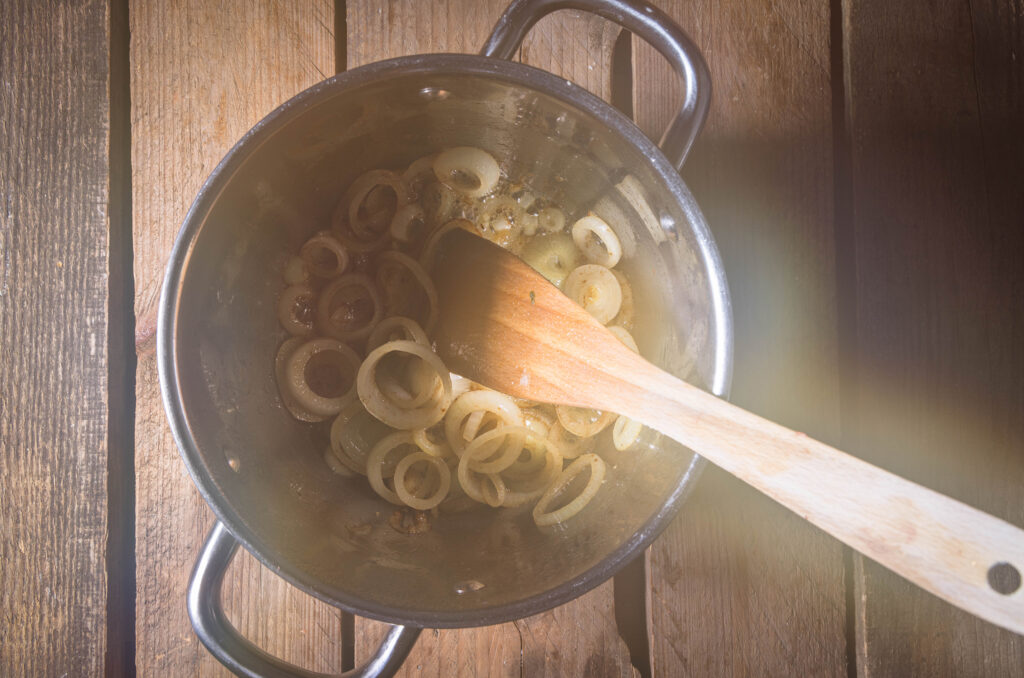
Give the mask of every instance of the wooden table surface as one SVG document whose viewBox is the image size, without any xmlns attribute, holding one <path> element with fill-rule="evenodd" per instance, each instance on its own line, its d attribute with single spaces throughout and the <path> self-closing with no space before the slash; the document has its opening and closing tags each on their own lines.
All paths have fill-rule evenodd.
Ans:
<svg viewBox="0 0 1024 678">
<path fill-rule="evenodd" d="M 163 267 L 186 210 L 201 183 L 232 143 L 278 103 L 338 71 L 410 52 L 476 52 L 505 0 L 249 0 L 244 2 L 112 0 L 52 3 L 0 2 L 0 624 L 0 676 L 225 675 L 190 631 L 183 594 L 199 546 L 213 519 L 178 458 L 160 402 L 154 355 L 155 313 Z M 1020 0 L 655 0 L 696 40 L 710 67 L 715 89 L 709 120 L 683 174 L 705 212 L 727 269 L 736 317 L 734 402 L 1024 527 L 1024 15 Z M 613 580 L 557 610 L 490 628 L 423 633 L 402 676 L 1023 676 L 1024 638 L 974 619 L 884 570 L 723 473 L 710 468 L 676 520 L 645 555 Z M 622 108 L 656 138 L 679 95 L 669 68 L 645 45 L 592 16 L 561 12 L 539 23 L 518 58 L 571 79 Z M 363 660 L 383 627 L 314 601 L 243 553 L 230 568 L 225 594 L 229 616 L 251 640 L 288 660 L 321 671 L 339 671 Z"/>
</svg>

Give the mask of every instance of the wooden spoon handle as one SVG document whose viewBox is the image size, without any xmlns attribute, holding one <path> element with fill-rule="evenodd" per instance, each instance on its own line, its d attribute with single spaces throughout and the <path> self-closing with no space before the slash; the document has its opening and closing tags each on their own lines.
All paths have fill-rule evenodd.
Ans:
<svg viewBox="0 0 1024 678">
<path fill-rule="evenodd" d="M 585 311 L 514 256 L 476 236 L 456 232 L 448 237 L 447 259 L 434 269 L 442 310 L 435 342 L 451 370 L 514 396 L 621 413 L 665 433 L 782 504 L 835 537 L 934 594 L 982 618 L 1024 635 L 1024 587 L 1020 586 L 1024 562 L 1024 530 L 913 483 L 744 410 L 669 375 L 630 350 Z"/>
<path fill-rule="evenodd" d="M 846 544 L 934 594 L 986 620 L 1024 635 L 1024 587 L 1020 581 L 1024 566 L 1024 531 L 1002 520 L 902 478 L 792 430 L 766 420 L 677 379 L 639 359 L 616 375 L 624 379 L 623 390 L 642 389 L 635 400 L 620 399 L 617 404 L 624 414 L 665 433 L 761 491 Z"/>
</svg>

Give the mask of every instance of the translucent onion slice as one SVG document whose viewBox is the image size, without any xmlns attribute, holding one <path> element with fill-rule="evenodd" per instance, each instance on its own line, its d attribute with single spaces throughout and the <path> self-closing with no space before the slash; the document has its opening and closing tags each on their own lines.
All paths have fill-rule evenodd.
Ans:
<svg viewBox="0 0 1024 678">
<path fill-rule="evenodd" d="M 442 381 L 430 366 L 413 358 L 404 361 L 403 374 L 397 375 L 383 376 L 377 373 L 376 380 L 383 393 L 401 408 L 406 410 L 413 409 L 440 398 L 443 387 Z"/>
<path fill-rule="evenodd" d="M 546 469 L 548 458 L 552 455 L 556 455 L 558 460 L 557 469 L 560 473 L 562 456 L 557 447 L 554 443 L 532 432 L 523 436 L 519 455 L 501 474 L 507 483 L 514 482 L 518 483 L 521 488 L 527 485 L 536 486 L 533 481 Z M 554 481 L 553 475 L 548 481 Z"/>
<path fill-rule="evenodd" d="M 595 264 L 587 264 L 575 268 L 565 281 L 564 290 L 567 295 L 586 310 L 596 319 L 603 324 L 609 323 L 619 312 L 622 302 L 622 291 L 618 280 L 609 268 Z"/>
<path fill-rule="evenodd" d="M 468 443 L 473 440 L 478 434 L 483 424 L 484 416 L 486 414 L 484 410 L 478 410 L 471 413 L 464 421 L 462 429 L 462 439 Z"/>
<path fill-rule="evenodd" d="M 430 154 L 421 157 L 412 163 L 405 169 L 401 175 L 402 179 L 410 193 L 410 198 L 414 200 L 422 197 L 423 191 L 426 185 L 436 180 L 433 168 L 434 163 L 437 154 Z"/>
<path fill-rule="evenodd" d="M 512 248 L 524 233 L 524 227 L 529 220 L 526 213 L 520 205 L 510 196 L 498 195 L 487 199 L 482 205 L 477 218 L 481 234 L 486 238 L 505 248 Z"/>
<path fill-rule="evenodd" d="M 423 329 L 415 320 L 402 316 L 391 316 L 380 321 L 374 328 L 367 340 L 366 348 L 368 352 L 390 341 L 403 340 L 415 341 L 426 346 L 430 346 L 430 341 Z"/>
<path fill-rule="evenodd" d="M 464 146 L 446 149 L 438 154 L 434 161 L 433 168 L 438 179 L 468 197 L 475 198 L 481 197 L 491 192 L 497 185 L 500 175 L 500 168 L 493 156 L 479 148 Z"/>
<path fill-rule="evenodd" d="M 597 410 L 561 405 L 555 407 L 558 420 L 564 429 L 573 435 L 583 438 L 595 436 L 610 424 L 616 415 L 610 412 L 602 412 Z"/>
<path fill-rule="evenodd" d="M 623 416 L 618 416 L 612 428 L 612 437 L 614 447 L 619 451 L 624 451 L 630 448 L 638 439 L 643 429 L 643 425 L 636 421 Z"/>
<path fill-rule="evenodd" d="M 564 212 L 560 209 L 556 207 L 546 207 L 537 214 L 538 228 L 543 233 L 551 233 L 560 232 L 564 230 L 566 223 L 566 218 Z"/>
<path fill-rule="evenodd" d="M 564 469 L 551 486 L 544 492 L 533 510 L 533 520 L 539 526 L 549 526 L 565 522 L 576 515 L 590 502 L 602 483 L 606 472 L 605 462 L 595 454 L 586 454 L 580 456 Z M 552 511 L 547 510 L 553 501 L 563 492 L 576 477 L 589 469 L 590 476 L 583 490 L 569 502 L 560 508 Z"/>
<path fill-rule="evenodd" d="M 445 459 L 454 457 L 454 454 L 449 446 L 443 436 L 443 425 L 437 424 L 431 427 L 417 429 L 413 431 L 414 439 L 418 447 L 424 452 L 432 456 Z"/>
<path fill-rule="evenodd" d="M 635 353 L 639 353 L 638 345 L 632 335 L 624 328 L 620 326 L 615 325 L 613 326 L 608 326 L 608 330 L 622 343 Z"/>
<path fill-rule="evenodd" d="M 453 388 L 452 395 L 454 399 L 469 391 L 474 389 L 475 384 L 470 380 L 454 373 L 450 373 Z"/>
<path fill-rule="evenodd" d="M 418 451 L 404 457 L 398 464 L 394 473 L 394 492 L 401 501 L 412 508 L 419 510 L 430 510 L 442 502 L 448 494 L 451 484 L 451 472 L 447 465 L 441 460 L 422 451 Z M 410 492 L 406 486 L 405 479 L 407 473 L 415 464 L 427 464 L 428 474 L 437 474 L 437 482 L 431 494 L 426 497 L 420 497 Z"/>
<path fill-rule="evenodd" d="M 520 403 L 525 427 L 543 438 L 548 436 L 551 427 L 557 418 L 549 413 L 542 406 L 530 407 L 525 407 Z"/>
<path fill-rule="evenodd" d="M 487 504 L 493 507 L 501 506 L 505 501 L 508 490 L 502 478 L 497 474 L 480 474 L 471 470 L 467 460 L 465 463 L 460 459 L 457 471 L 457 476 L 460 485 L 466 495 L 478 502 Z"/>
<path fill-rule="evenodd" d="M 345 204 L 343 200 L 335 210 L 332 225 L 332 234 L 350 254 L 374 252 L 383 248 L 390 242 L 390 230 L 386 227 L 377 235 L 368 239 L 360 239 L 352 233 L 347 221 Z"/>
<path fill-rule="evenodd" d="M 538 220 L 536 216 L 528 212 L 524 212 L 520 218 L 520 222 L 522 226 L 522 234 L 526 237 L 532 237 L 536 234 L 538 227 Z M 518 242 L 513 245 L 521 250 L 522 242 Z"/>
<path fill-rule="evenodd" d="M 292 394 L 288 384 L 286 369 L 287 362 L 298 347 L 307 340 L 302 337 L 291 337 L 283 343 L 276 354 L 275 363 L 275 377 L 282 403 L 292 416 L 299 421 L 310 422 L 317 422 L 322 421 L 327 417 L 314 414 L 299 404 Z"/>
<path fill-rule="evenodd" d="M 284 386 L 299 405 L 309 412 L 320 417 L 336 415 L 347 404 L 355 398 L 355 376 L 359 368 L 361 359 L 350 347 L 333 338 L 320 338 L 307 341 L 296 348 L 287 359 L 284 368 Z M 309 382 L 309 367 L 317 368 L 313 361 L 326 363 L 336 371 L 346 386 L 338 396 L 325 396 L 316 390 Z M 320 370 L 325 369 L 327 365 L 321 365 Z"/>
<path fill-rule="evenodd" d="M 525 188 L 521 188 L 515 192 L 514 197 L 518 205 L 524 210 L 528 212 L 536 201 L 536 196 L 531 192 Z"/>
<path fill-rule="evenodd" d="M 386 232 L 395 212 L 410 201 L 409 192 L 402 177 L 391 171 L 378 169 L 369 171 L 354 180 L 346 193 L 347 215 L 350 229 L 357 238 L 366 241 L 379 237 L 382 232 Z M 394 204 L 388 209 L 384 206 L 372 206 L 369 199 L 376 189 L 391 190 L 394 196 Z"/>
<path fill-rule="evenodd" d="M 451 385 L 450 374 L 438 356 L 428 347 L 416 342 L 401 340 L 386 343 L 376 348 L 368 354 L 359 369 L 356 382 L 358 395 L 367 411 L 384 423 L 398 429 L 413 429 L 429 427 L 441 420 L 451 405 Z M 378 385 L 376 372 L 380 361 L 387 355 L 393 353 L 408 354 L 426 363 L 441 381 L 441 390 L 427 403 L 407 408 L 386 395 Z"/>
<path fill-rule="evenodd" d="M 438 318 L 438 298 L 436 289 L 430 277 L 419 263 L 405 254 L 395 251 L 388 251 L 378 255 L 376 278 L 378 288 L 383 292 L 385 307 L 389 314 L 411 316 L 415 314 L 426 334 L 432 332 Z M 411 285 L 422 291 L 427 304 L 420 304 L 415 294 L 410 293 Z"/>
<path fill-rule="evenodd" d="M 536 437 L 529 430 L 519 426 L 499 426 L 473 439 L 467 446 L 463 452 L 460 463 L 468 463 L 471 470 L 481 473 L 500 473 L 510 467 L 520 456 L 524 449 L 528 437 L 532 439 Z M 497 442 L 496 447 L 492 444 Z"/>
<path fill-rule="evenodd" d="M 528 264 L 555 285 L 562 288 L 567 277 L 578 266 L 582 256 L 569 233 L 560 232 L 537 236 L 528 241 L 520 253 L 521 258 Z"/>
<path fill-rule="evenodd" d="M 572 236 L 574 241 L 589 262 L 612 268 L 620 261 L 622 253 L 621 243 L 609 225 L 602 219 L 594 215 L 590 215 L 577 220 L 572 227 Z"/>
<path fill-rule="evenodd" d="M 401 506 L 405 505 L 396 493 L 385 484 L 384 478 L 393 475 L 397 466 L 405 456 L 415 453 L 418 449 L 409 431 L 399 431 L 385 437 L 376 444 L 367 459 L 366 474 L 371 486 L 376 493 L 391 503 Z M 387 463 L 389 457 L 398 457 L 393 466 Z"/>
<path fill-rule="evenodd" d="M 300 256 L 312 274 L 321 278 L 331 278 L 339 276 L 345 272 L 349 262 L 348 254 L 342 244 L 328 232 L 320 232 L 311 237 L 300 249 Z"/>
<path fill-rule="evenodd" d="M 529 461 L 531 468 L 529 472 L 518 467 L 518 462 L 504 472 L 503 477 L 508 491 L 503 506 L 510 507 L 520 506 L 539 497 L 555 482 L 562 470 L 562 457 L 557 448 L 548 441 L 542 441 L 549 444 L 541 446 L 532 446 L 528 440 L 528 449 L 544 452 L 539 468 L 534 469 L 537 458 L 532 456 Z"/>
<path fill-rule="evenodd" d="M 582 438 L 566 431 L 559 421 L 556 420 L 549 428 L 547 439 L 557 446 L 560 452 L 565 459 L 573 459 L 590 450 L 593 444 L 592 438 Z"/>
<path fill-rule="evenodd" d="M 401 243 L 408 244 L 422 237 L 426 228 L 426 217 L 423 207 L 417 203 L 411 203 L 398 208 L 388 228 L 392 238 Z"/>
<path fill-rule="evenodd" d="M 353 471 L 366 476 L 366 461 L 374 445 L 395 430 L 384 424 L 368 413 L 358 398 L 344 406 L 332 423 L 330 433 L 330 448 L 337 459 Z"/>
<path fill-rule="evenodd" d="M 420 203 L 423 207 L 426 218 L 431 226 L 443 223 L 453 217 L 458 203 L 458 196 L 455 190 L 448 185 L 435 180 L 425 184 L 421 191 Z"/>
<path fill-rule="evenodd" d="M 474 390 L 463 394 L 452 403 L 445 418 L 445 434 L 449 444 L 455 453 L 460 456 L 468 443 L 462 434 L 467 419 L 475 412 L 479 411 L 492 414 L 494 418 L 509 426 L 523 426 L 522 414 L 519 408 L 509 396 L 490 390 Z"/>
<path fill-rule="evenodd" d="M 290 285 L 283 291 L 278 299 L 277 312 L 279 321 L 284 329 L 294 336 L 308 336 L 314 333 L 315 301 L 315 295 L 312 288 L 307 284 Z"/>
<path fill-rule="evenodd" d="M 337 278 L 325 287 L 321 293 L 317 308 L 317 316 L 318 324 L 325 333 L 341 341 L 354 342 L 367 337 L 383 316 L 383 307 L 376 286 L 366 275 L 358 273 L 350 273 Z"/>
<path fill-rule="evenodd" d="M 465 219 L 453 219 L 448 221 L 434 231 L 428 238 L 419 259 L 422 268 L 427 271 L 431 270 L 437 246 L 444 235 L 453 230 L 459 228 L 475 233 L 475 229 L 473 223 Z"/>
</svg>

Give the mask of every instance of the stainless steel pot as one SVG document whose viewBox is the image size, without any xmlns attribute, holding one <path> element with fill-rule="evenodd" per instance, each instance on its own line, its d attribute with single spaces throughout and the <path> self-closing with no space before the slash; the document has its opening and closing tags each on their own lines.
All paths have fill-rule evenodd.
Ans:
<svg viewBox="0 0 1024 678">
<path fill-rule="evenodd" d="M 282 336 L 274 312 L 283 262 L 313 231 L 323 228 L 346 184 L 368 168 L 401 167 L 424 154 L 455 144 L 481 146 L 496 156 L 509 176 L 529 177 L 532 187 L 573 210 L 594 210 L 617 228 L 637 300 L 638 334 L 644 354 L 669 371 L 724 395 L 731 375 L 731 317 L 726 285 L 716 248 L 699 209 L 677 173 L 706 115 L 711 88 L 705 64 L 686 35 L 655 7 L 633 0 L 516 0 L 501 17 L 480 55 L 422 55 L 380 62 L 338 75 L 299 94 L 263 119 L 227 155 L 202 188 L 183 225 L 168 265 L 159 315 L 158 357 L 164 402 L 178 446 L 196 484 L 219 519 L 199 556 L 188 594 L 188 609 L 200 640 L 230 669 L 247 676 L 312 675 L 264 653 L 239 635 L 224 616 L 220 600 L 221 579 L 240 542 L 266 566 L 306 592 L 356 614 L 396 624 L 373 660 L 351 675 L 390 675 L 401 663 L 422 627 L 459 627 L 491 624 L 531 615 L 573 599 L 602 582 L 642 551 L 668 523 L 700 473 L 702 460 L 668 440 L 651 438 L 644 449 L 626 454 L 605 450 L 611 473 L 592 504 L 565 529 L 541 532 L 525 512 L 484 510 L 443 517 L 428 534 L 398 534 L 386 521 L 393 509 L 362 483 L 328 473 L 321 456 L 325 444 L 310 427 L 293 420 L 279 404 L 272 363 Z M 591 11 L 616 22 L 654 45 L 674 65 L 683 85 L 684 102 L 658 148 L 625 117 L 578 86 L 546 72 L 508 61 L 531 26 L 546 13 L 563 8 Z"/>
</svg>

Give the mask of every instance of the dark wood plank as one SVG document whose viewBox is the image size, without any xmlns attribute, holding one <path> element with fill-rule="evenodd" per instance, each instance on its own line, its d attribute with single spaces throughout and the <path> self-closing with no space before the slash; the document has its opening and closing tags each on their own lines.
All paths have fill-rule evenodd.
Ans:
<svg viewBox="0 0 1024 678">
<path fill-rule="evenodd" d="M 0 524 L 0 636 L 0 676 L 101 675 L 104 669 L 107 610 L 106 550 L 107 538 L 108 335 L 109 119 L 109 3 L 64 3 L 54 6 L 17 0 L 0 4 L 0 213 Z"/>
<path fill-rule="evenodd" d="M 833 149 L 830 74 L 829 3 L 821 0 L 783 3 L 768 0 L 697 3 L 680 0 L 657 3 L 683 26 L 703 51 L 712 73 L 714 95 L 708 123 L 682 173 L 702 208 L 720 248 L 732 293 L 735 326 L 735 374 L 731 399 L 743 407 L 834 445 L 839 439 L 837 296 L 833 223 Z M 717 469 L 711 467 L 673 525 L 651 548 L 651 648 L 653 675 L 846 675 L 845 638 L 846 609 L 841 545 L 790 513 Z M 656 140 L 679 101 L 673 74 L 653 50 L 634 39 L 635 111 L 639 126 Z"/>
<path fill-rule="evenodd" d="M 474 629 L 425 631 L 399 675 L 564 676 L 630 676 L 634 672 L 627 649 L 616 629 L 612 583 L 608 583 L 559 609 L 509 624 Z M 506 4 L 506 0 L 449 0 L 445 2 L 350 0 L 346 3 L 348 18 L 348 68 L 386 58 L 424 52 L 477 52 Z M 610 98 L 612 49 L 619 30 L 597 17 L 561 11 L 542 20 L 527 37 L 521 51 L 521 61 L 552 71 L 575 81 L 601 97 Z M 356 662 L 361 662 L 376 646 L 384 631 L 381 624 L 356 618 Z"/>
<path fill-rule="evenodd" d="M 200 0 L 175 3 L 130 2 L 133 203 L 138 366 L 136 391 L 137 661 L 139 675 L 163 676 L 228 674 L 198 642 L 187 619 L 184 600 L 188 576 L 213 516 L 190 481 L 170 434 L 161 404 L 154 352 L 155 313 L 165 262 L 187 209 L 203 180 L 236 140 L 259 119 L 288 98 L 334 72 L 333 3 L 326 0 L 295 3 L 270 0 L 234 5 Z M 341 612 L 295 590 L 242 551 L 226 576 L 225 607 L 240 631 L 258 645 L 284 659 L 319 671 L 341 671 Z"/>
<path fill-rule="evenodd" d="M 854 250 L 855 271 L 848 281 L 856 303 L 855 374 L 843 416 L 851 447 L 867 459 L 1018 525 L 1024 525 L 1024 309 L 1024 140 L 1019 131 L 1024 115 L 1024 19 L 1019 2 L 950 0 L 925 4 L 848 0 L 843 2 L 852 214 L 849 241 Z M 1024 668 L 1024 638 L 980 622 L 858 556 L 856 572 L 858 665 L 863 676 L 1019 676 Z"/>
<path fill-rule="evenodd" d="M 131 167 L 130 78 L 128 7 L 126 2 L 110 3 L 110 88 L 109 251 L 108 282 L 109 291 L 108 476 L 107 514 L 108 518 L 107 568 L 108 584 L 106 677 L 130 676 L 135 666 L 135 633 L 134 444 L 135 361 L 134 342 L 134 298 L 131 217 Z"/>
</svg>

